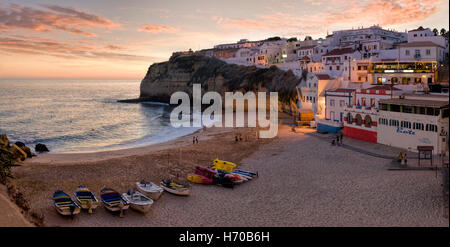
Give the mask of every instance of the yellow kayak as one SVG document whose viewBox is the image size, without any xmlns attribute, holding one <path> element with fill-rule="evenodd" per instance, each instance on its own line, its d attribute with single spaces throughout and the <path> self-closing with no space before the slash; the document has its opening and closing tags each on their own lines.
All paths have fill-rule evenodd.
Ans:
<svg viewBox="0 0 450 247">
<path fill-rule="evenodd" d="M 220 170 L 224 170 L 230 173 L 234 170 L 233 169 L 237 167 L 238 166 L 234 163 L 227 161 L 219 160 L 217 157 L 213 162 L 212 168 Z"/>
</svg>

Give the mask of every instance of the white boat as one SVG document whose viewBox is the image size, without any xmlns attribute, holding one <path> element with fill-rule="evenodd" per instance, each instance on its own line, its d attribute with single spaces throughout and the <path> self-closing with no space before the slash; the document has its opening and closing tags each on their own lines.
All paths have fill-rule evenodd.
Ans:
<svg viewBox="0 0 450 247">
<path fill-rule="evenodd" d="M 152 182 L 148 182 L 144 180 L 143 180 L 139 182 L 136 182 L 136 186 L 138 191 L 154 200 L 158 200 L 164 190 L 159 186 L 155 184 Z"/>
<path fill-rule="evenodd" d="M 170 193 L 178 195 L 187 196 L 190 194 L 190 190 L 187 186 L 187 185 L 179 183 L 169 179 L 166 179 L 162 181 L 161 180 L 160 184 L 163 189 Z"/>
<path fill-rule="evenodd" d="M 131 208 L 137 211 L 141 212 L 145 214 L 146 213 L 150 210 L 153 203 L 153 200 L 138 191 L 133 191 L 132 189 L 127 193 L 123 193 L 123 198 L 130 204 Z"/>
</svg>

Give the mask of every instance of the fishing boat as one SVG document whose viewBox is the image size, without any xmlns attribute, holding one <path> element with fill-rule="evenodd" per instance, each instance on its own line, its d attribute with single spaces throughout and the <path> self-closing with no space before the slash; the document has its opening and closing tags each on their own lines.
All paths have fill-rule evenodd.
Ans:
<svg viewBox="0 0 450 247">
<path fill-rule="evenodd" d="M 76 189 L 75 196 L 76 201 L 80 206 L 83 209 L 87 209 L 88 213 L 92 213 L 94 208 L 95 210 L 98 206 L 99 202 L 92 191 L 91 191 L 85 186 L 81 185 Z"/>
<path fill-rule="evenodd" d="M 127 193 L 123 193 L 122 195 L 125 200 L 129 203 L 131 208 L 137 211 L 141 212 L 145 214 L 146 213 L 150 210 L 152 205 L 154 201 L 148 197 L 138 191 L 133 191 L 135 190 L 131 189 Z"/>
<path fill-rule="evenodd" d="M 56 190 L 53 195 L 52 199 L 56 210 L 59 214 L 63 215 L 68 216 L 68 215 L 73 216 L 79 213 L 80 213 L 80 206 L 76 204 L 72 198 L 67 194 L 64 192 L 60 190 Z"/>
<path fill-rule="evenodd" d="M 166 179 L 162 181 L 161 180 L 160 184 L 162 188 L 168 192 L 173 194 L 187 196 L 190 194 L 190 190 L 187 185 L 180 183 L 170 179 Z"/>
<path fill-rule="evenodd" d="M 105 206 L 106 209 L 112 212 L 115 212 L 120 211 L 120 217 L 123 217 L 123 211 L 128 209 L 130 205 L 118 192 L 112 189 L 108 188 L 103 188 L 101 191 L 100 196 L 102 201 Z"/>
<path fill-rule="evenodd" d="M 139 182 L 136 182 L 136 186 L 138 191 L 154 200 L 158 200 L 164 190 L 159 186 L 155 184 L 152 182 L 148 182 L 143 179 Z"/>
</svg>

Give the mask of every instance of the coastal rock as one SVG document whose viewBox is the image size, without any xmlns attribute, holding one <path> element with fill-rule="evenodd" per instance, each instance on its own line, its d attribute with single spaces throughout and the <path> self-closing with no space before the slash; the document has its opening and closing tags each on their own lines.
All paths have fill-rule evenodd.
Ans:
<svg viewBox="0 0 450 247">
<path fill-rule="evenodd" d="M 169 61 L 160 63 L 155 63 L 150 66 L 145 77 L 142 81 L 140 87 L 140 98 L 136 101 L 155 101 L 169 103 L 171 95 L 175 92 L 180 91 L 185 92 L 192 96 L 192 84 L 201 84 L 202 93 L 209 91 L 215 91 L 219 93 L 224 97 L 224 92 L 231 92 L 240 91 L 244 92 L 251 91 L 263 91 L 278 92 L 280 102 L 283 104 L 290 104 L 295 101 L 297 96 L 296 87 L 300 82 L 300 78 L 296 77 L 292 71 L 284 71 L 279 69 L 275 66 L 268 68 L 258 68 L 254 66 L 241 66 L 234 64 L 230 64 L 215 58 L 208 57 L 197 55 L 188 56 L 172 57 Z"/>
<path fill-rule="evenodd" d="M 9 145 L 10 143 L 8 138 L 6 134 L 0 134 L 0 149 L 1 147 L 5 148 L 10 146 Z"/>
<path fill-rule="evenodd" d="M 45 144 L 38 143 L 37 145 L 36 143 L 35 150 L 35 151 L 40 153 L 43 152 L 49 152 L 49 151 Z"/>
</svg>

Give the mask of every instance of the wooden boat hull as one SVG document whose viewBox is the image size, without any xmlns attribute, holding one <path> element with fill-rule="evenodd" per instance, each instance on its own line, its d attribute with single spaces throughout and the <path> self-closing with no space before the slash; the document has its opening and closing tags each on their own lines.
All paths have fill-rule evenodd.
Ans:
<svg viewBox="0 0 450 247">
<path fill-rule="evenodd" d="M 104 204 L 105 208 L 109 211 L 113 212 L 117 212 L 121 210 L 119 206 L 113 206 L 107 205 L 105 202 Z M 125 203 L 122 209 L 122 210 L 126 210 L 128 209 L 130 205 L 126 204 Z"/>
<path fill-rule="evenodd" d="M 81 202 L 80 200 L 76 199 L 77 204 L 83 209 L 86 210 L 90 209 L 88 208 L 94 209 L 98 208 L 99 203 L 97 202 L 93 202 L 90 206 L 89 203 L 85 202 Z"/>
<path fill-rule="evenodd" d="M 130 205 L 131 209 L 132 209 L 145 214 L 146 213 L 150 211 L 151 207 L 152 204 L 146 205 L 139 205 L 131 203 Z"/>
<path fill-rule="evenodd" d="M 166 191 L 173 194 L 182 196 L 186 196 L 190 195 L 190 190 L 186 188 L 182 189 L 183 190 L 178 189 L 174 189 L 167 187 L 163 185 L 160 186 Z"/>
<path fill-rule="evenodd" d="M 56 211 L 60 214 L 64 216 L 68 216 L 75 215 L 79 214 L 81 210 L 79 209 L 81 208 L 75 208 L 73 212 L 69 212 L 71 211 L 67 209 L 60 209 L 59 207 L 55 206 Z"/>
</svg>

